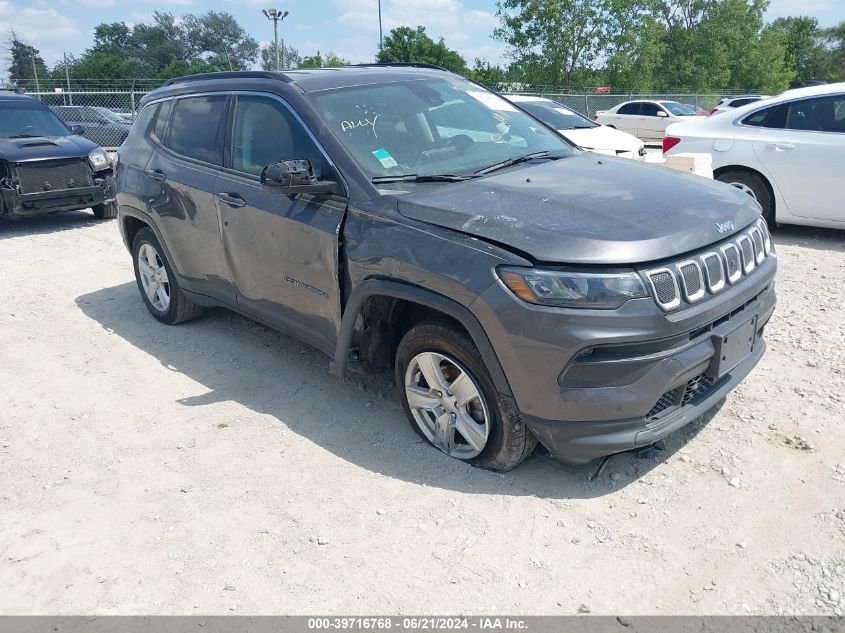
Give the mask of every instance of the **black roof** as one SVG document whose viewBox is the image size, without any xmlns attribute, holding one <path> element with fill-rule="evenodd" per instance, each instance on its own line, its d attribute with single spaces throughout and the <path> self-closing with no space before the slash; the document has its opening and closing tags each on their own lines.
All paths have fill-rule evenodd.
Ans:
<svg viewBox="0 0 845 633">
<path fill-rule="evenodd" d="M 145 96 L 144 101 L 157 97 L 194 91 L 197 84 L 202 84 L 202 89 L 234 89 L 247 84 L 252 86 L 274 82 L 295 86 L 299 91 L 304 93 L 356 85 L 374 84 L 402 80 L 442 77 L 448 71 L 436 65 L 417 63 L 395 63 L 391 64 L 367 64 L 330 68 L 303 69 L 286 71 L 233 71 L 198 74 L 168 80 L 162 87 Z"/>
<path fill-rule="evenodd" d="M 8 92 L 0 92 L 0 100 L 5 100 L 9 101 L 16 100 L 14 101 L 28 100 L 32 101 L 35 100 L 34 98 L 29 96 Z"/>
</svg>

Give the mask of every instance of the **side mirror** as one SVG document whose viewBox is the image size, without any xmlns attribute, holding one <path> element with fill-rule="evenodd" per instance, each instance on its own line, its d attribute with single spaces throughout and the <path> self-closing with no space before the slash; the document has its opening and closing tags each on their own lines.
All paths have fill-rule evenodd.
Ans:
<svg viewBox="0 0 845 633">
<path fill-rule="evenodd" d="M 78 125 L 70 125 L 70 130 L 73 135 L 84 136 L 86 135 L 86 130 L 84 126 Z"/>
<path fill-rule="evenodd" d="M 657 117 L 664 118 L 668 117 L 668 115 L 665 111 L 661 110 L 660 109 L 657 113 Z"/>
<path fill-rule="evenodd" d="M 310 161 L 306 159 L 294 159 L 270 164 L 263 168 L 260 178 L 261 184 L 265 187 L 283 194 L 314 193 L 336 193 L 336 182 L 327 180 L 316 180 Z"/>
</svg>

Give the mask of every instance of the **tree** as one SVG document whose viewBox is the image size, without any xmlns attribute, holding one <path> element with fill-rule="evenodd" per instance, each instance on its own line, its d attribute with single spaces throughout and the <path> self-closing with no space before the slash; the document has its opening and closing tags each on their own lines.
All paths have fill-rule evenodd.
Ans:
<svg viewBox="0 0 845 633">
<path fill-rule="evenodd" d="M 180 25 L 183 40 L 186 46 L 188 59 L 205 58 L 216 58 L 218 65 L 224 65 L 233 70 L 241 70 L 249 68 L 257 59 L 259 50 L 259 43 L 245 32 L 233 15 L 227 12 L 211 10 L 200 16 L 186 14 L 182 19 Z"/>
<path fill-rule="evenodd" d="M 785 61 L 789 68 L 795 71 L 796 75 L 795 81 L 796 85 L 802 85 L 806 80 L 816 78 L 818 71 L 817 65 L 819 53 L 819 34 L 818 21 L 815 17 L 803 16 L 791 16 L 776 19 L 767 27 L 772 30 L 783 34 L 784 42 Z"/>
<path fill-rule="evenodd" d="M 495 66 L 484 60 L 476 58 L 472 69 L 468 71 L 468 76 L 475 81 L 493 90 L 501 90 L 507 79 L 507 74 L 505 70 L 499 66 Z"/>
<path fill-rule="evenodd" d="M 819 78 L 831 82 L 845 81 L 845 20 L 838 25 L 822 31 L 820 39 L 821 53 L 819 63 Z"/>
<path fill-rule="evenodd" d="M 501 25 L 493 35 L 508 44 L 515 67 L 521 71 L 531 83 L 549 84 L 569 88 L 573 86 L 578 70 L 584 68 L 596 68 L 612 50 L 612 45 L 625 31 L 641 9 L 638 2 L 626 0 L 498 0 L 497 5 Z"/>
<path fill-rule="evenodd" d="M 12 28 L 9 32 L 6 50 L 9 76 L 10 81 L 21 87 L 29 89 L 35 89 L 35 77 L 46 79 L 48 73 L 46 65 L 38 49 L 21 41 L 16 32 Z"/>
<path fill-rule="evenodd" d="M 421 26 L 414 28 L 402 26 L 392 30 L 384 39 L 383 46 L 376 58 L 379 63 L 413 62 L 435 64 L 457 73 L 464 74 L 468 73 L 466 61 L 458 52 L 450 49 L 446 46 L 445 41 L 442 37 L 436 42 L 426 34 L 425 27 Z"/>
<path fill-rule="evenodd" d="M 300 67 L 302 60 L 302 56 L 296 48 L 285 46 L 280 41 L 280 54 L 283 50 L 284 69 L 294 69 Z M 261 65 L 263 70 L 275 70 L 276 66 L 275 45 L 267 45 L 261 48 Z"/>
<path fill-rule="evenodd" d="M 328 52 L 324 57 L 318 50 L 315 55 L 303 57 L 299 66 L 301 68 L 311 68 L 338 67 L 350 65 L 350 61 L 337 55 L 332 52 Z"/>
</svg>

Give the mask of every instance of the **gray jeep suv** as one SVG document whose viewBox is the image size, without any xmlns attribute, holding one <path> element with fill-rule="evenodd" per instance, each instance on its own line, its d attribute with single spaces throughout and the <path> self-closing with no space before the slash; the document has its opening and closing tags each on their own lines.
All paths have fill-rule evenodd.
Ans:
<svg viewBox="0 0 845 633">
<path fill-rule="evenodd" d="M 764 354 L 763 330 L 774 308 L 775 253 L 757 203 L 730 186 L 663 169 L 583 152 L 513 104 L 461 76 L 421 64 L 271 72 L 218 73 L 176 79 L 148 95 L 117 161 L 119 226 L 132 257 L 141 297 L 154 318 L 171 325 L 197 316 L 203 307 L 224 306 L 299 337 L 328 355 L 332 373 L 393 371 L 402 403 L 414 429 L 435 447 L 458 459 L 495 470 L 512 469 L 532 452 L 538 440 L 559 459 L 579 462 L 652 444 L 711 408 L 747 375 Z"/>
</svg>

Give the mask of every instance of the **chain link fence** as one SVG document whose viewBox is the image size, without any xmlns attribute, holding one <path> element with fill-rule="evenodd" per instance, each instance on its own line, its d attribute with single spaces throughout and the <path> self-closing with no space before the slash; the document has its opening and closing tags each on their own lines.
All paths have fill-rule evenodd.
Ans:
<svg viewBox="0 0 845 633">
<path fill-rule="evenodd" d="M 90 91 L 67 91 L 60 89 L 23 93 L 38 99 L 49 106 L 66 124 L 85 127 L 85 136 L 106 149 L 115 149 L 121 144 L 128 134 L 135 117 L 141 97 L 156 86 L 150 85 L 138 90 Z M 709 111 L 713 108 L 724 95 L 718 94 L 674 93 L 628 94 L 597 94 L 590 92 L 566 92 L 550 89 L 533 91 L 517 90 L 504 90 L 504 93 L 540 96 L 552 99 L 589 117 L 593 117 L 597 111 L 606 110 L 628 100 L 672 100 Z"/>
</svg>

